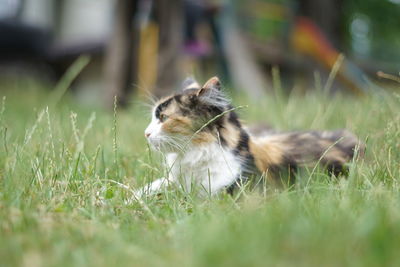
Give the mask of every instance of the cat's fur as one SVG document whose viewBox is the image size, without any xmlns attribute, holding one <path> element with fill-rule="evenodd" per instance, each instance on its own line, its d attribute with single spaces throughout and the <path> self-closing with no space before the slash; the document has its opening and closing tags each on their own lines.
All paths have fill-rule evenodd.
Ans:
<svg viewBox="0 0 400 267">
<path fill-rule="evenodd" d="M 342 171 L 346 162 L 351 161 L 358 146 L 362 152 L 362 147 L 356 137 L 346 130 L 328 131 L 316 131 L 302 132 L 253 134 L 243 126 L 229 100 L 222 94 L 220 80 L 216 77 L 212 77 L 205 85 L 201 86 L 193 80 L 186 80 L 183 91 L 158 101 L 153 109 L 151 122 L 145 131 L 145 135 L 152 146 L 164 152 L 167 158 L 168 176 L 157 180 L 137 192 L 137 198 L 141 195 L 158 192 L 165 186 L 171 183 L 176 183 L 184 189 L 189 191 L 193 189 L 193 185 L 197 185 L 201 192 L 213 194 L 223 189 L 228 189 L 250 174 L 267 174 L 271 177 L 278 177 L 282 170 L 294 170 L 299 166 L 315 166 L 318 162 L 336 174 Z"/>
</svg>

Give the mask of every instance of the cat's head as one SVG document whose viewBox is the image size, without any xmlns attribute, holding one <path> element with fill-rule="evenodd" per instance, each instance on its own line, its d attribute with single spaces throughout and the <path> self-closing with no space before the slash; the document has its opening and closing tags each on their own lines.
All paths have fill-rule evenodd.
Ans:
<svg viewBox="0 0 400 267">
<path fill-rule="evenodd" d="M 179 92 L 171 96 L 163 98 L 156 103 L 152 111 L 152 119 L 145 131 L 145 136 L 151 145 L 156 148 L 167 152 L 180 150 L 184 150 L 187 145 L 198 145 L 215 141 L 215 125 L 221 122 L 224 112 L 229 109 L 230 105 L 228 100 L 221 91 L 221 83 L 217 77 L 213 77 L 206 82 L 202 87 L 194 79 L 186 79 L 183 85 L 183 89 Z"/>
</svg>

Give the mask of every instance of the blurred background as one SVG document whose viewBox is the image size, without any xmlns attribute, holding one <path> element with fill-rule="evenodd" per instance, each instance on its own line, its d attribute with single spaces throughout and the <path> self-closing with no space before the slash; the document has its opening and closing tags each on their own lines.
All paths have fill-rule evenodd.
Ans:
<svg viewBox="0 0 400 267">
<path fill-rule="evenodd" d="M 288 93 L 293 90 L 304 92 L 308 90 L 322 89 L 334 93 L 338 91 L 356 95 L 369 94 L 399 79 L 400 63 L 400 0 L 186 0 L 0 0 L 0 81 L 18 81 L 22 79 L 32 79 L 56 90 L 62 80 L 80 102 L 95 105 L 112 107 L 115 95 L 121 104 L 129 103 L 137 95 L 165 95 L 177 89 L 185 76 L 194 76 L 202 81 L 217 74 L 231 90 L 243 91 L 251 97 L 257 98 L 271 91 L 279 81 Z"/>
</svg>

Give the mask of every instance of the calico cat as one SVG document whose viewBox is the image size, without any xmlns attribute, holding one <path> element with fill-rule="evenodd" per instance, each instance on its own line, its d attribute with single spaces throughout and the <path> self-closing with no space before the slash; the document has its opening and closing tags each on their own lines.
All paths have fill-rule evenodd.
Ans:
<svg viewBox="0 0 400 267">
<path fill-rule="evenodd" d="M 229 190 L 239 182 L 253 174 L 267 174 L 273 177 L 279 177 L 281 171 L 286 170 L 294 171 L 298 166 L 315 166 L 318 162 L 336 175 L 345 169 L 345 164 L 353 158 L 356 148 L 363 149 L 358 140 L 355 136 L 346 130 L 326 131 L 293 132 L 285 133 L 269 132 L 254 134 L 242 125 L 234 109 L 221 90 L 221 83 L 217 77 L 213 77 L 202 86 L 192 79 L 187 80 L 182 91 L 157 102 L 152 112 L 152 120 L 144 134 L 151 146 L 163 152 L 166 156 L 168 170 L 168 177 L 159 179 L 136 192 L 138 198 L 145 194 L 151 194 L 159 192 L 171 183 L 175 183 L 182 186 L 184 190 L 190 191 L 194 185 L 199 186 L 200 192 L 213 194 L 225 189 Z"/>
</svg>

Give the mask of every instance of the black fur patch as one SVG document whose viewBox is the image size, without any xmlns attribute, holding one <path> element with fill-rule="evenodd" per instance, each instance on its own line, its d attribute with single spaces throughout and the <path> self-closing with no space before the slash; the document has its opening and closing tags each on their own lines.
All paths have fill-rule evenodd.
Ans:
<svg viewBox="0 0 400 267">
<path fill-rule="evenodd" d="M 173 99 L 172 97 L 159 104 L 160 105 L 158 105 L 155 111 L 155 116 L 158 120 L 160 117 L 160 113 L 169 106 Z"/>
<path fill-rule="evenodd" d="M 330 162 L 323 164 L 326 166 L 328 173 L 332 175 L 332 174 L 337 177 L 338 177 L 342 174 L 344 175 L 348 175 L 348 171 L 349 171 L 347 167 L 342 164 L 343 163 L 336 161 L 332 161 L 334 162 Z"/>
<path fill-rule="evenodd" d="M 298 166 L 295 161 L 292 160 L 288 158 L 285 158 L 283 163 L 278 165 L 272 165 L 269 167 L 269 171 L 275 179 L 280 179 L 283 181 L 288 181 L 283 183 L 286 184 L 290 186 L 294 184 L 296 179 L 296 174 L 298 170 Z"/>
<path fill-rule="evenodd" d="M 249 177 L 245 177 L 241 175 L 237 177 L 234 183 L 229 186 L 225 188 L 226 192 L 230 195 L 233 195 L 236 189 L 240 187 L 239 186 L 243 185 L 247 182 L 248 178 Z"/>
<path fill-rule="evenodd" d="M 238 177 L 238 179 L 246 179 L 252 175 L 253 175 L 256 170 L 256 168 L 253 155 L 250 153 L 249 148 L 249 140 L 250 138 L 247 132 L 243 129 L 241 129 L 240 132 L 239 140 L 236 147 L 233 151 L 234 155 L 240 157 L 243 162 L 242 163 L 242 170 L 241 177 Z"/>
<path fill-rule="evenodd" d="M 180 113 L 184 116 L 189 116 L 191 114 L 191 110 L 180 106 L 179 109 Z"/>
<path fill-rule="evenodd" d="M 236 147 L 233 151 L 233 153 L 236 155 L 240 155 L 244 153 L 242 152 L 248 152 L 249 150 L 249 136 L 247 132 L 245 130 L 241 129 L 240 131 L 240 135 L 238 143 Z"/>
<path fill-rule="evenodd" d="M 228 121 L 234 125 L 238 128 L 241 128 L 241 125 L 237 114 L 235 114 L 237 113 L 233 111 L 231 112 L 230 112 L 229 116 Z"/>
<path fill-rule="evenodd" d="M 181 101 L 182 96 L 180 95 L 176 95 L 173 97 L 175 101 L 179 104 L 182 104 L 182 99 Z"/>
</svg>

